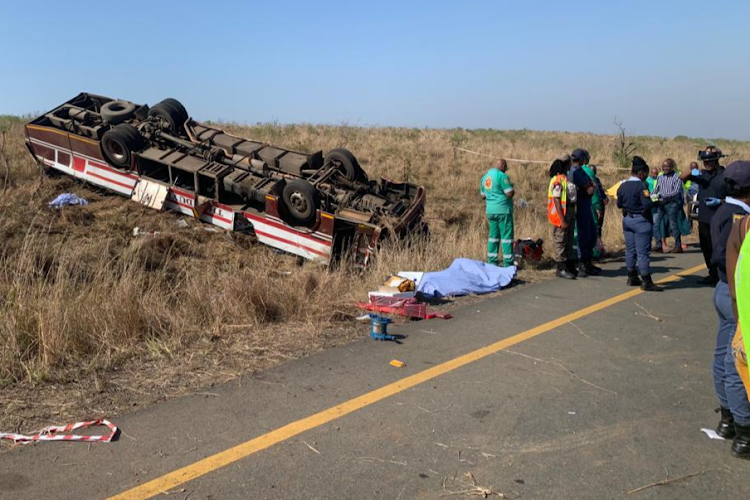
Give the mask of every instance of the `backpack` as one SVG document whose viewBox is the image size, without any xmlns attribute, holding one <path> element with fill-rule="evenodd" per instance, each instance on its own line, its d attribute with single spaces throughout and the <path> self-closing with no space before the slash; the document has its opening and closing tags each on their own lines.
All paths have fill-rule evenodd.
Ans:
<svg viewBox="0 0 750 500">
<path fill-rule="evenodd" d="M 525 262 L 540 262 L 544 254 L 543 245 L 543 240 L 541 239 L 533 240 L 528 238 L 526 239 L 520 239 L 516 240 L 513 247 L 516 264 L 520 269 Z"/>
</svg>

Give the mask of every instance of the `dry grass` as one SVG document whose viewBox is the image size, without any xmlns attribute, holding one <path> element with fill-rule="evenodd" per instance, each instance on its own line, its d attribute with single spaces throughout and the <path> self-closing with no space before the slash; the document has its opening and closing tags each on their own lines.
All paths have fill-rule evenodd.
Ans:
<svg viewBox="0 0 750 500">
<path fill-rule="evenodd" d="M 296 125 L 226 126 L 237 134 L 302 150 L 351 148 L 370 175 L 409 179 L 428 188 L 427 216 L 434 238 L 411 245 L 388 244 L 372 267 L 358 277 L 345 270 L 329 271 L 311 263 L 298 267 L 294 258 L 275 252 L 245 236 L 205 230 L 208 226 L 192 221 L 185 229 L 177 226 L 178 215 L 155 212 L 65 178 L 41 178 L 23 145 L 22 125 L 18 120 L 0 118 L 0 349 L 1 427 L 16 427 L 25 421 L 58 420 L 119 409 L 133 401 L 144 403 L 193 387 L 226 379 L 353 338 L 365 331 L 348 321 L 356 312 L 350 304 L 397 270 L 434 270 L 444 268 L 457 256 L 483 259 L 486 238 L 482 201 L 478 196 L 478 180 L 488 166 L 488 159 L 452 151 L 455 145 L 493 155 L 546 160 L 579 146 L 589 149 L 595 162 L 607 164 L 614 155 L 615 136 L 521 131 L 462 131 Z M 510 171 L 518 196 L 530 205 L 516 212 L 516 237 L 549 238 L 545 212 L 547 178 L 545 166 L 513 164 Z M 703 142 L 638 137 L 639 151 L 651 163 L 670 156 L 685 167 Z M 50 210 L 46 202 L 65 190 L 76 192 L 91 201 L 90 206 Z M 620 248 L 619 215 L 610 210 L 604 233 L 606 246 Z M 718 143 L 736 157 L 750 157 L 750 144 L 737 142 Z M 605 169 L 600 174 L 607 186 L 625 174 Z M 135 226 L 154 234 L 134 237 L 132 231 Z"/>
</svg>

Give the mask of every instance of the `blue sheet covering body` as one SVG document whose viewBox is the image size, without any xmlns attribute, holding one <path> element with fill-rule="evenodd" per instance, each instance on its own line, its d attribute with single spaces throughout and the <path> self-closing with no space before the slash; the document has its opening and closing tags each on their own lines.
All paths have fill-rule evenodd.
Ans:
<svg viewBox="0 0 750 500">
<path fill-rule="evenodd" d="M 48 204 L 52 208 L 61 208 L 66 205 L 86 205 L 88 204 L 87 200 L 76 195 L 71 193 L 64 193 L 59 195 L 53 200 Z"/>
<path fill-rule="evenodd" d="M 516 272 L 516 266 L 500 267 L 482 262 L 464 258 L 458 258 L 453 261 L 450 267 L 442 271 L 425 273 L 416 290 L 426 296 L 438 298 L 442 297 L 490 293 L 509 285 Z"/>
</svg>

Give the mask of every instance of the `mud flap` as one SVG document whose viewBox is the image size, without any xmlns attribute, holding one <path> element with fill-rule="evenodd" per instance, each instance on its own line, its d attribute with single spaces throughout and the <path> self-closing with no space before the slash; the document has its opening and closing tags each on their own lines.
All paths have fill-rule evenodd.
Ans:
<svg viewBox="0 0 750 500">
<path fill-rule="evenodd" d="M 168 195 L 169 191 L 168 187 L 156 182 L 149 181 L 141 178 L 135 186 L 131 199 L 141 204 L 157 210 L 162 210 Z"/>
<path fill-rule="evenodd" d="M 365 268 L 369 263 L 377 247 L 381 234 L 381 227 L 358 224 L 351 249 L 354 266 L 358 268 Z"/>
<path fill-rule="evenodd" d="M 203 215 L 205 213 L 213 206 L 213 200 L 205 196 L 198 195 L 196 205 L 193 209 L 194 216 L 200 219 Z"/>
</svg>

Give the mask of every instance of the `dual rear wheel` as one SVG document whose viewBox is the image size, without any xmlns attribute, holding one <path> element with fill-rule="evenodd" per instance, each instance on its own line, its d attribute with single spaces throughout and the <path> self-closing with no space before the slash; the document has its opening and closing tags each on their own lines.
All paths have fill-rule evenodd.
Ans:
<svg viewBox="0 0 750 500">
<path fill-rule="evenodd" d="M 114 100 L 106 103 L 101 107 L 100 112 L 103 120 L 113 125 L 102 137 L 101 146 L 103 155 L 107 162 L 118 168 L 130 169 L 133 163 L 133 153 L 143 150 L 148 144 L 136 127 L 129 123 L 124 123 L 135 115 L 136 106 L 128 101 Z M 150 108 L 148 112 L 148 116 L 160 122 L 163 128 L 172 134 L 184 137 L 186 136 L 184 125 L 189 116 L 183 105 L 175 99 L 167 98 Z"/>
<path fill-rule="evenodd" d="M 111 128 L 103 135 L 101 143 L 102 153 L 107 162 L 118 168 L 127 169 L 131 168 L 133 161 L 133 153 L 142 150 L 146 147 L 147 143 L 138 130 L 132 124 L 126 123 L 121 123 Z"/>
<path fill-rule="evenodd" d="M 282 192 L 283 206 L 290 222 L 296 225 L 309 226 L 316 221 L 316 212 L 320 207 L 320 193 L 314 186 L 304 179 L 298 179 L 287 183 Z M 326 157 L 325 161 L 337 169 L 344 178 L 350 182 L 361 182 L 365 183 L 369 180 L 360 166 L 356 158 L 349 150 L 342 148 L 330 150 Z"/>
<path fill-rule="evenodd" d="M 172 134 L 182 137 L 186 137 L 185 127 L 184 126 L 189 116 L 184 106 L 178 100 L 171 98 L 167 98 L 150 108 L 148 112 L 148 117 L 161 121 L 165 129 Z"/>
</svg>

